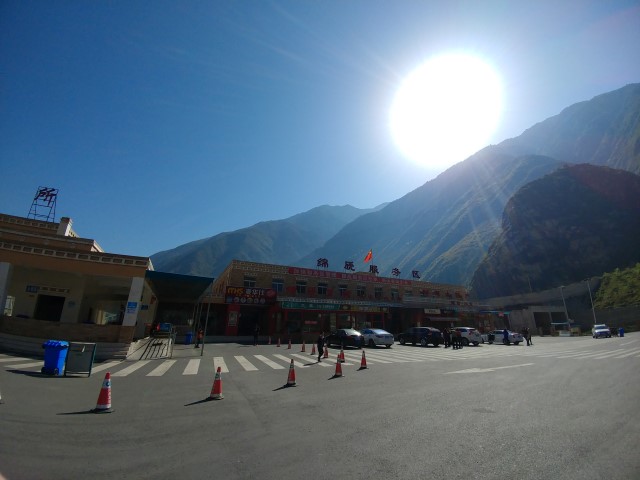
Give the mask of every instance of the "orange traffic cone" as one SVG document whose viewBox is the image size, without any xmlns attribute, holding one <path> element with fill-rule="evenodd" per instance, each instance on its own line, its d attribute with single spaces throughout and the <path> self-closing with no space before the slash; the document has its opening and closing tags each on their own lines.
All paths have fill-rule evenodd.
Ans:
<svg viewBox="0 0 640 480">
<path fill-rule="evenodd" d="M 288 345 L 287 349 L 291 349 L 291 341 L 289 338 Z"/>
<path fill-rule="evenodd" d="M 365 369 L 369 368 L 367 366 L 365 354 L 365 352 L 363 349 L 361 362 L 360 369 Z"/>
<path fill-rule="evenodd" d="M 325 344 L 323 358 L 329 358 L 328 348 Z"/>
<path fill-rule="evenodd" d="M 337 359 L 336 363 L 336 367 L 334 375 L 334 378 L 343 376 L 342 371 L 341 363 L 339 359 Z"/>
<path fill-rule="evenodd" d="M 344 363 L 345 362 L 344 351 L 341 347 L 341 350 L 339 354 L 338 355 L 338 361 L 342 363 Z"/>
<path fill-rule="evenodd" d="M 280 337 L 279 339 L 278 337 L 277 347 L 280 347 L 281 345 Z"/>
<path fill-rule="evenodd" d="M 294 361 L 292 358 L 291 362 L 286 387 L 296 386 L 296 382 L 294 366 Z"/>
<path fill-rule="evenodd" d="M 217 367 L 217 370 L 215 376 L 214 381 L 210 395 L 208 400 L 220 400 L 224 398 L 222 391 L 221 367 Z"/>
<path fill-rule="evenodd" d="M 312 356 L 316 355 L 316 348 L 315 344 L 312 344 L 312 349 L 311 354 Z"/>
<path fill-rule="evenodd" d="M 96 408 L 91 412 L 96 413 L 110 413 L 113 411 L 111 407 L 111 385 L 110 372 L 107 372 L 104 379 L 99 395 L 97 402 Z"/>
<path fill-rule="evenodd" d="M 305 352 L 306 351 L 305 348 L 305 343 L 303 339 L 301 350 L 301 352 Z"/>
</svg>

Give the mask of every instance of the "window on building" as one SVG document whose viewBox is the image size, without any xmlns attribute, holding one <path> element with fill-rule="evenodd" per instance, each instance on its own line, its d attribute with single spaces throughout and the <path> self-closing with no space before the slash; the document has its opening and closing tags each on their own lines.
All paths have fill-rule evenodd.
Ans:
<svg viewBox="0 0 640 480">
<path fill-rule="evenodd" d="M 302 280 L 298 280 L 296 283 L 296 293 L 298 294 L 302 294 L 306 293 L 307 282 Z"/>
<path fill-rule="evenodd" d="M 377 299 L 381 299 L 383 295 L 383 291 L 382 287 L 375 287 L 374 290 L 374 297 Z"/>
<path fill-rule="evenodd" d="M 399 296 L 398 289 L 391 289 L 391 299 L 394 300 L 398 300 L 399 298 Z"/>
<path fill-rule="evenodd" d="M 283 292 L 284 290 L 284 279 L 280 278 L 273 278 L 272 281 L 272 289 L 276 291 L 277 292 Z"/>
<path fill-rule="evenodd" d="M 338 287 L 340 297 L 346 297 L 347 295 L 347 285 L 345 284 L 340 284 Z"/>
<path fill-rule="evenodd" d="M 318 283 L 317 288 L 317 294 L 320 295 L 325 295 L 327 294 L 328 284 L 326 283 Z"/>
<path fill-rule="evenodd" d="M 244 278 L 244 282 L 243 286 L 246 288 L 255 288 L 256 286 L 256 278 L 255 276 L 245 275 Z"/>
<path fill-rule="evenodd" d="M 357 288 L 357 292 L 356 290 L 357 297 L 365 297 L 366 293 L 366 287 L 363 285 L 358 285 Z"/>
<path fill-rule="evenodd" d="M 13 312 L 15 300 L 15 297 L 13 296 L 8 295 L 6 298 L 6 302 L 4 308 L 4 315 L 9 316 L 13 316 Z"/>
</svg>

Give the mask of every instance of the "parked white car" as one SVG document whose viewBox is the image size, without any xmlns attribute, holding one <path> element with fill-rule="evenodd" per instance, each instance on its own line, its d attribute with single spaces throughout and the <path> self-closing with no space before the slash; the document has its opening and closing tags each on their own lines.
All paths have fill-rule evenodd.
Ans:
<svg viewBox="0 0 640 480">
<path fill-rule="evenodd" d="M 390 348 L 394 343 L 394 339 L 393 335 L 385 330 L 381 329 L 371 328 L 366 328 L 361 331 L 363 343 L 361 344 L 364 346 L 374 347 L 379 345 L 383 345 L 387 348 Z"/>
<path fill-rule="evenodd" d="M 500 344 L 503 343 L 504 337 L 503 330 L 494 330 L 486 333 L 486 341 L 491 344 L 492 343 L 496 343 Z M 516 332 L 508 331 L 508 343 L 517 345 L 525 340 L 522 334 Z M 484 340 L 485 335 L 483 335 Z"/>
<path fill-rule="evenodd" d="M 482 341 L 482 337 L 478 330 L 472 327 L 456 327 L 451 329 L 451 336 L 456 335 L 456 332 L 459 332 L 464 346 L 468 346 L 471 342 L 475 346 L 479 345 Z"/>
</svg>

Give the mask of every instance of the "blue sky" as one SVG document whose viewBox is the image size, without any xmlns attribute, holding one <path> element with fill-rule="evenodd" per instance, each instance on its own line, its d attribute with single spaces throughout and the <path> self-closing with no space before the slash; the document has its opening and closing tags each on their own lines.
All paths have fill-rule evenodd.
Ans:
<svg viewBox="0 0 640 480">
<path fill-rule="evenodd" d="M 636 1 L 502 1 L 264 1 L 3 1 L 0 11 L 0 212 L 26 217 L 38 185 L 59 188 L 56 217 L 70 216 L 79 235 L 95 239 L 108 252 L 145 256 L 192 241 L 268 220 L 282 219 L 324 204 L 369 208 L 401 197 L 441 172 L 404 159 L 389 132 L 389 109 L 401 81 L 428 58 L 447 52 L 464 52 L 481 58 L 499 74 L 503 87 L 503 110 L 500 122 L 488 143 L 498 143 L 578 102 L 640 80 L 640 4 Z"/>
</svg>

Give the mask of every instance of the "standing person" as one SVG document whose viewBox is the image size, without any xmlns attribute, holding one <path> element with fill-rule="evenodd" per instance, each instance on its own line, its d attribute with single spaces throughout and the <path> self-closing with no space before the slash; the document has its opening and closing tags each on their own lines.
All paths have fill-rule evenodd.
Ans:
<svg viewBox="0 0 640 480">
<path fill-rule="evenodd" d="M 444 342 L 445 348 L 449 348 L 451 345 L 451 333 L 450 331 L 446 326 L 443 332 Z"/>
<path fill-rule="evenodd" d="M 528 328 L 527 331 L 527 345 L 533 345 L 532 340 L 532 334 L 530 330 Z"/>
<path fill-rule="evenodd" d="M 322 358 L 325 340 L 324 336 L 324 332 L 321 332 L 318 337 L 316 347 L 317 345 L 318 361 L 319 362 L 321 362 L 321 358 Z"/>
<path fill-rule="evenodd" d="M 522 330 L 522 334 L 526 341 L 528 347 L 530 344 L 530 340 L 529 329 L 525 326 Z"/>
<path fill-rule="evenodd" d="M 197 333 L 196 339 L 196 343 L 194 348 L 200 348 L 200 343 L 201 343 L 203 339 L 204 333 L 202 329 L 199 329 Z"/>
<path fill-rule="evenodd" d="M 260 327 L 258 323 L 256 322 L 254 330 L 254 346 L 257 346 L 258 344 L 258 338 L 260 331 Z"/>
<path fill-rule="evenodd" d="M 509 344 L 508 335 L 508 330 L 505 328 L 503 331 L 503 344 L 507 345 Z"/>
</svg>

